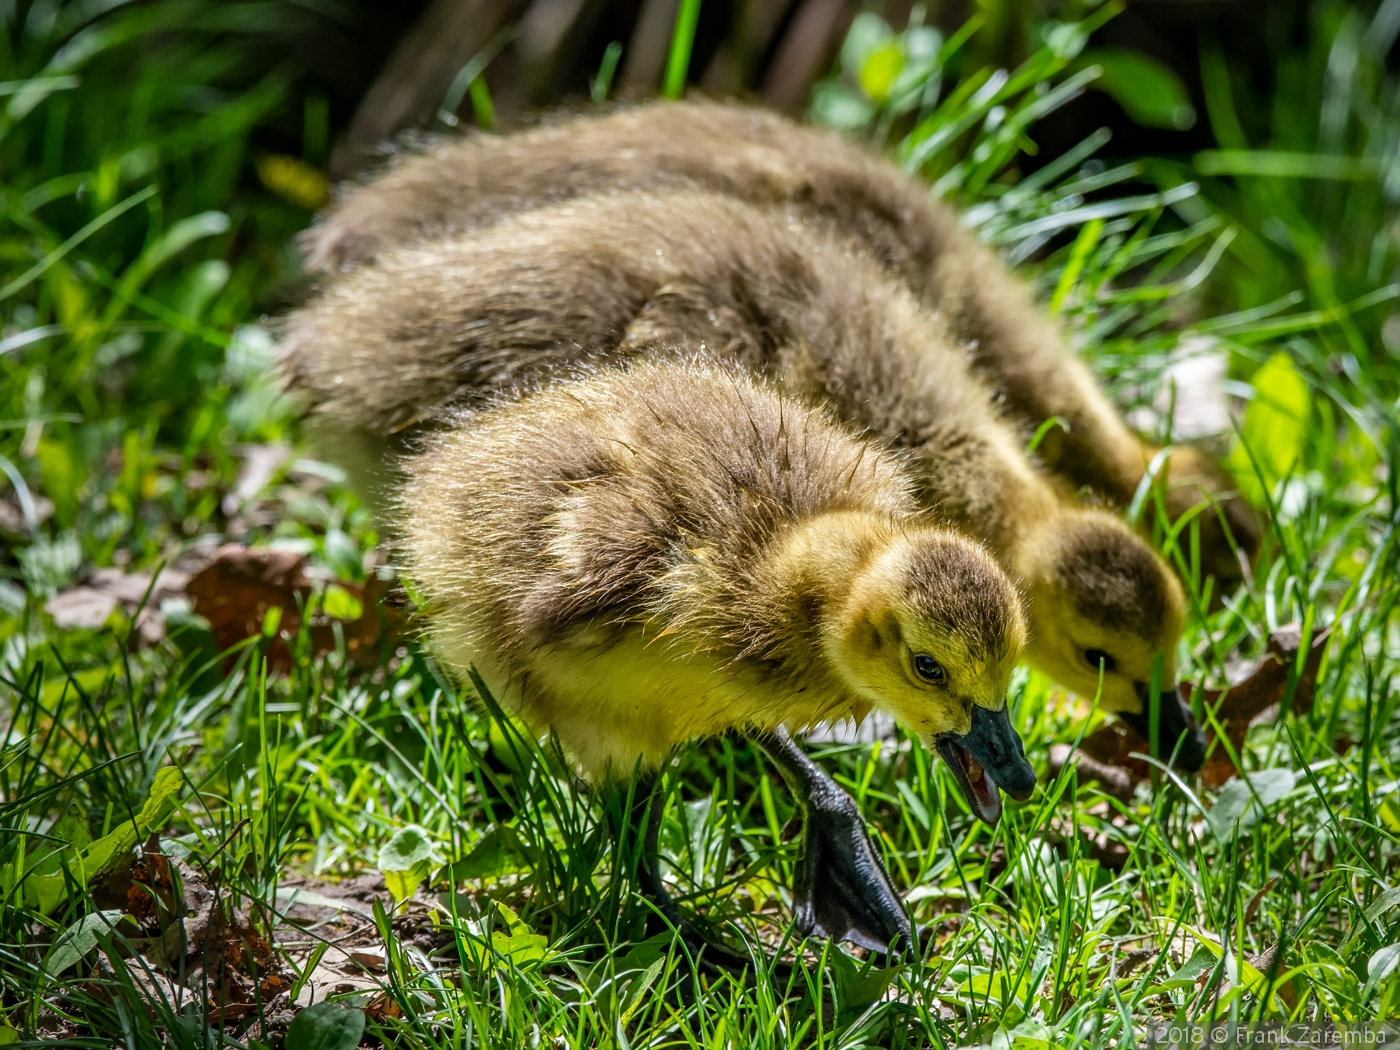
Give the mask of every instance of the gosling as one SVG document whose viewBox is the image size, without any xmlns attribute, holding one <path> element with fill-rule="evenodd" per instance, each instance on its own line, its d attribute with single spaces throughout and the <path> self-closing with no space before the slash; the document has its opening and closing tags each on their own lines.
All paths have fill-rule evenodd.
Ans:
<svg viewBox="0 0 1400 1050">
<path fill-rule="evenodd" d="M 731 198 L 702 193 L 594 197 L 515 215 L 478 234 L 397 250 L 330 285 L 321 299 L 291 317 L 282 346 L 281 368 L 288 384 L 305 398 L 332 457 L 358 446 L 383 461 L 386 446 L 450 407 L 594 362 L 626 360 L 672 345 L 775 377 L 796 396 L 823 403 L 912 457 L 921 501 L 945 523 L 984 543 L 1031 598 L 1028 658 L 1057 681 L 1115 711 L 1189 771 L 1200 768 L 1205 740 L 1175 688 L 1175 652 L 1185 605 L 1178 581 L 1141 538 L 1110 514 L 1066 504 L 1023 455 L 1024 437 L 1002 419 L 940 320 L 876 265 L 819 230 L 802 230 Z M 1156 728 L 1147 723 L 1155 681 L 1160 695 Z"/>
<path fill-rule="evenodd" d="M 1117 507 L 1129 505 L 1158 449 L 1139 442 L 1020 282 L 921 183 L 833 133 L 805 127 L 766 110 L 705 102 L 659 102 L 602 116 L 567 119 L 509 137 L 473 136 L 405 159 L 380 179 L 346 193 L 304 240 L 309 267 L 334 273 L 363 264 L 388 247 L 485 227 L 512 212 L 579 196 L 619 190 L 701 189 L 784 210 L 790 220 L 816 222 L 861 245 L 947 318 L 955 337 L 973 349 L 974 365 L 1012 417 L 1032 430 L 1054 416 L 1068 425 L 1047 431 L 1037 450 L 1040 460 L 1075 489 L 1086 487 Z M 1200 533 L 1201 574 L 1217 578 L 1216 596 L 1234 589 L 1262 543 L 1258 519 L 1224 469 L 1199 450 L 1181 447 L 1168 458 L 1163 495 L 1173 522 L 1194 510 Z"/>
<path fill-rule="evenodd" d="M 706 364 L 642 363 L 541 390 L 505 407 L 459 418 L 409 461 L 399 507 L 404 567 L 421 591 L 439 657 L 460 676 L 474 668 L 505 708 L 531 727 L 552 733 L 588 780 L 599 785 L 655 768 L 684 742 L 736 730 L 750 734 L 792 785 L 805 817 L 794 896 L 798 929 L 886 950 L 899 938 L 910 945 L 911 928 L 851 798 L 793 745 L 788 732 L 878 709 L 940 750 L 978 817 L 993 823 L 1002 812 L 997 788 L 1027 799 L 1035 778 L 1008 718 L 1004 692 L 1026 633 L 1017 591 L 978 544 L 928 524 L 898 459 L 767 385 Z M 678 917 L 652 868 L 642 881 L 669 917 Z M 647 857 L 655 853 L 655 816 L 644 834 Z"/>
</svg>

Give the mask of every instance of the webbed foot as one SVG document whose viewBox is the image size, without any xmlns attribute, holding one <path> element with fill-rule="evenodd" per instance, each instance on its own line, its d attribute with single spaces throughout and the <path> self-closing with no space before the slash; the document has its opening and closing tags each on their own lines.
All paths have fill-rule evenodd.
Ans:
<svg viewBox="0 0 1400 1050">
<path fill-rule="evenodd" d="M 802 850 L 794 876 L 795 925 L 802 934 L 848 941 L 880 952 L 901 951 L 914 943 L 911 923 L 867 833 L 865 823 L 854 800 L 795 745 L 781 729 L 771 736 L 753 741 L 778 767 L 798 801 L 803 817 Z"/>
<path fill-rule="evenodd" d="M 836 792 L 807 799 L 802 852 L 794 879 L 795 922 L 803 934 L 848 941 L 876 951 L 902 950 L 913 943 L 910 921 L 869 838 L 865 823 L 853 799 L 833 783 Z"/>
</svg>

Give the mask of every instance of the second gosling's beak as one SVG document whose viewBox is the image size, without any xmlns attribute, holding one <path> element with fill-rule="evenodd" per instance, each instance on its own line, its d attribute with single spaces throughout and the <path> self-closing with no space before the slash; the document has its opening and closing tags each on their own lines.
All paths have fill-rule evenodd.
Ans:
<svg viewBox="0 0 1400 1050">
<path fill-rule="evenodd" d="M 1175 751 L 1174 765 L 1185 772 L 1197 772 L 1205 761 L 1206 739 L 1189 706 L 1184 702 L 1176 688 L 1160 693 L 1158 709 L 1158 739 L 1160 753 L 1169 756 Z M 1150 694 L 1144 683 L 1135 683 L 1143 707 L 1140 713 L 1119 712 L 1119 717 L 1147 740 L 1151 741 L 1150 708 Z"/>
<path fill-rule="evenodd" d="M 998 712 L 974 705 L 971 730 L 965 735 L 948 734 L 938 740 L 937 750 L 953 771 L 958 782 L 975 813 L 985 822 L 992 824 L 999 820 L 1002 810 L 999 788 L 1018 801 L 1025 801 L 1031 796 L 1035 783 L 1035 773 L 1025 757 L 1022 741 L 1010 724 L 1007 708 L 1004 704 Z"/>
</svg>

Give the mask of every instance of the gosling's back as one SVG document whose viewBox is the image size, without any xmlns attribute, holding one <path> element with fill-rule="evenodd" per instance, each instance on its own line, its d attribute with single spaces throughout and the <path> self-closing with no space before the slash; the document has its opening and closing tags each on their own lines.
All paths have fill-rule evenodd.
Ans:
<svg viewBox="0 0 1400 1050">
<path fill-rule="evenodd" d="M 425 583 L 433 615 L 490 626 L 492 648 L 518 652 L 559 639 L 561 633 L 586 622 L 599 629 L 648 622 L 657 632 L 698 631 L 729 659 L 752 655 L 781 662 L 783 639 L 771 637 L 772 610 L 763 605 L 769 590 L 758 578 L 765 555 L 789 525 L 823 514 L 858 511 L 898 523 L 919 520 L 918 503 L 898 460 L 817 410 L 789 401 L 762 383 L 709 364 L 645 363 L 546 388 L 511 406 L 462 416 L 412 460 L 399 510 L 412 577 Z"/>
<path fill-rule="evenodd" d="M 497 410 L 464 417 L 411 461 L 400 509 L 404 567 L 423 595 L 438 653 L 458 674 L 474 666 L 506 708 L 537 729 L 550 729 L 590 778 L 627 775 L 638 760 L 651 766 L 682 741 L 734 729 L 798 728 L 865 710 L 822 651 L 822 596 L 834 588 L 794 582 L 783 552 L 795 529 L 825 521 L 873 547 L 920 525 L 918 505 L 895 458 L 826 418 L 746 378 L 701 365 L 649 363 L 546 389 Z M 950 612 L 963 630 L 991 616 L 1008 639 L 1019 620 L 1013 593 L 990 559 L 973 545 L 947 536 L 950 564 L 971 575 Z"/>
<path fill-rule="evenodd" d="M 328 287 L 321 298 L 290 318 L 280 363 L 289 384 L 310 402 L 313 416 L 344 432 L 385 438 L 441 411 L 587 365 L 679 348 L 779 378 L 788 392 L 823 402 L 925 461 L 918 474 L 924 503 L 1001 551 L 1013 542 L 1026 520 L 1054 505 L 1054 493 L 1021 455 L 1022 437 L 1001 419 L 986 388 L 970 373 L 965 352 L 911 294 L 837 239 L 796 227 L 737 200 L 708 194 L 672 193 L 595 197 L 518 214 L 481 233 L 398 249 Z"/>
</svg>

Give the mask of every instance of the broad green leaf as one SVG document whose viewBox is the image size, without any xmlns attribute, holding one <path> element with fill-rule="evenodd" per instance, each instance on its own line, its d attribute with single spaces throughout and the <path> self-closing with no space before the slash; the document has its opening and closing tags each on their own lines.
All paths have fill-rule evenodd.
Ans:
<svg viewBox="0 0 1400 1050">
<path fill-rule="evenodd" d="M 1311 395 L 1306 382 L 1294 367 L 1289 355 L 1281 352 L 1275 354 L 1256 372 L 1251 381 L 1256 393 L 1246 409 L 1240 437 L 1254 457 L 1238 444 L 1230 453 L 1228 463 L 1246 496 L 1262 505 L 1264 493 L 1254 465 L 1258 464 L 1264 482 L 1270 489 L 1293 469 L 1302 452 L 1311 415 Z"/>
<path fill-rule="evenodd" d="M 1394 887 L 1383 892 L 1365 911 L 1365 917 L 1368 922 L 1373 922 L 1384 912 L 1400 903 L 1400 887 Z"/>
<path fill-rule="evenodd" d="M 495 930 L 492 935 L 492 949 L 517 967 L 542 961 L 548 953 L 548 939 L 536 933 L 519 916 L 516 912 L 500 902 L 496 902 L 495 908 L 506 924 L 506 931 Z"/>
<path fill-rule="evenodd" d="M 1332 946 L 1316 939 L 1302 944 L 1300 950 L 1305 963 L 1311 965 L 1318 976 L 1311 984 L 1326 999 L 1330 999 L 1332 1007 L 1339 1007 L 1344 1011 L 1359 1000 L 1361 985 L 1356 975 Z"/>
<path fill-rule="evenodd" d="M 67 896 L 67 881 L 61 871 L 55 874 L 31 874 L 24 882 L 24 900 L 26 905 L 44 915 L 50 914 Z"/>
<path fill-rule="evenodd" d="M 893 29 L 886 20 L 877 14 L 867 11 L 857 15 L 853 21 L 841 48 L 841 65 L 847 72 L 859 78 L 871 56 L 881 49 L 892 46 L 898 50 Z"/>
<path fill-rule="evenodd" d="M 322 601 L 322 610 L 326 616 L 336 619 L 350 621 L 358 620 L 363 612 L 363 602 L 344 587 L 332 585 L 327 588 Z"/>
<path fill-rule="evenodd" d="M 643 996 L 661 974 L 665 964 L 665 958 L 657 958 L 641 973 L 630 982 L 623 998 L 621 1013 L 621 1022 L 625 1026 L 639 1007 L 643 1006 Z"/>
<path fill-rule="evenodd" d="M 81 872 L 83 878 L 90 878 L 108 865 L 115 857 L 126 853 L 165 816 L 170 799 L 177 793 L 182 783 L 181 771 L 176 767 L 166 767 L 156 771 L 148 798 L 134 820 L 126 822 L 106 836 L 93 842 L 82 854 Z"/>
<path fill-rule="evenodd" d="M 1109 49 L 1092 49 L 1083 53 L 1078 64 L 1084 67 L 1098 65 L 1102 74 L 1090 85 L 1110 95 L 1136 123 L 1146 126 L 1184 130 L 1193 126 L 1197 117 L 1187 90 L 1175 72 L 1167 65 L 1139 51 L 1113 48 Z"/>
<path fill-rule="evenodd" d="M 983 1000 L 989 997 L 1006 1006 L 1021 1001 L 1029 990 L 1029 975 L 1023 977 L 1018 981 L 1010 972 L 998 971 L 993 973 L 975 974 L 961 985 L 960 992 L 963 996 Z"/>
<path fill-rule="evenodd" d="M 86 818 L 77 805 L 72 805 L 56 823 L 50 832 L 54 837 L 64 840 L 77 849 L 85 849 L 92 841 L 90 829 Z"/>
<path fill-rule="evenodd" d="M 427 833 L 423 828 L 413 825 L 408 825 L 398 830 L 391 839 L 380 848 L 377 859 L 379 868 L 385 871 L 408 871 L 421 862 L 430 859 L 434 853 L 432 843 Z"/>
<path fill-rule="evenodd" d="M 814 86 L 811 110 L 814 121 L 829 127 L 845 130 L 861 128 L 870 122 L 874 115 L 874 107 L 870 100 L 854 89 L 835 81 L 823 81 Z"/>
<path fill-rule="evenodd" d="M 506 922 L 507 928 L 512 935 L 531 933 L 531 927 L 521 919 L 515 911 L 498 900 L 495 904 L 495 910 Z"/>
<path fill-rule="evenodd" d="M 530 933 L 506 934 L 498 932 L 492 934 L 492 948 L 501 957 L 508 960 L 513 966 L 521 967 L 542 962 L 548 953 L 548 940 L 542 935 Z"/>
<path fill-rule="evenodd" d="M 381 848 L 378 855 L 378 865 L 384 875 L 386 886 L 397 901 L 402 901 L 411 896 L 427 875 L 432 864 L 439 861 L 427 832 L 420 827 L 410 825 L 402 828 L 387 842 Z"/>
<path fill-rule="evenodd" d="M 1056 1044 L 1053 1031 L 1042 1022 L 1033 1018 L 1027 1018 L 1015 1026 L 1008 1034 L 1011 1038 L 1011 1046 L 1017 1050 L 1048 1050 Z"/>
<path fill-rule="evenodd" d="M 1216 962 L 1216 956 L 1205 948 L 1198 945 L 1183 965 L 1148 992 L 1156 995 L 1158 991 L 1183 990 L 1193 987 L 1200 976 L 1213 968 Z"/>
<path fill-rule="evenodd" d="M 502 826 L 491 830 L 460 860 L 451 866 L 452 881 L 497 877 L 528 870 L 533 866 L 533 858 L 514 828 Z"/>
<path fill-rule="evenodd" d="M 1223 786 L 1208 814 L 1209 821 L 1215 834 L 1223 840 L 1230 839 L 1237 820 L 1243 829 L 1252 826 L 1262 814 L 1259 804 L 1268 807 L 1289 794 L 1296 785 L 1296 777 L 1292 770 L 1278 768 L 1264 770 L 1248 774 L 1247 779 L 1233 778 Z"/>
<path fill-rule="evenodd" d="M 87 915 L 69 927 L 55 940 L 44 962 L 44 971 L 51 976 L 57 976 L 76 963 L 97 945 L 97 934 L 114 930 L 123 913 L 118 909 L 98 912 Z"/>
<path fill-rule="evenodd" d="M 365 1016 L 362 1010 L 328 1002 L 321 1002 L 308 1007 L 297 1014 L 287 1029 L 285 1046 L 298 1050 L 354 1050 L 359 1044 L 365 1028 Z"/>
<path fill-rule="evenodd" d="M 904 64 L 904 56 L 898 44 L 892 40 L 873 50 L 860 67 L 858 78 L 862 88 L 869 97 L 877 102 L 882 101 L 887 97 Z"/>
<path fill-rule="evenodd" d="M 425 862 L 406 871 L 386 870 L 382 871 L 386 887 L 390 892 L 396 902 L 401 902 L 411 897 L 428 873 L 428 867 Z"/>
<path fill-rule="evenodd" d="M 1380 949 L 1371 956 L 1367 966 L 1368 980 L 1362 994 L 1363 1001 L 1368 1000 L 1375 989 L 1381 985 L 1395 971 L 1400 961 L 1400 943 L 1394 943 Z"/>
<path fill-rule="evenodd" d="M 878 969 L 850 983 L 844 990 L 843 1006 L 853 1008 L 863 1008 L 879 1001 L 900 971 L 900 966 Z"/>
</svg>

